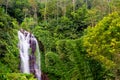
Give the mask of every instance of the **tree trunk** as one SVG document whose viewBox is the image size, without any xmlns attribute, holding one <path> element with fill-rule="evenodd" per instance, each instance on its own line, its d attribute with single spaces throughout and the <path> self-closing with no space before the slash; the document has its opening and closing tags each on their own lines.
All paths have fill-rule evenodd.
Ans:
<svg viewBox="0 0 120 80">
<path fill-rule="evenodd" d="M 44 15 L 44 21 L 46 21 L 46 17 L 47 9 L 47 0 L 45 2 L 45 4 Z"/>
<path fill-rule="evenodd" d="M 86 0 L 86 10 L 88 7 L 88 0 Z"/>
<path fill-rule="evenodd" d="M 6 4 L 6 15 L 7 13 L 8 4 L 9 0 L 6 0 L 5 4 L 6 2 L 5 6 Z"/>
<path fill-rule="evenodd" d="M 73 12 L 75 12 L 75 0 L 72 0 L 73 8 Z"/>
<path fill-rule="evenodd" d="M 37 12 L 37 8 L 35 6 L 34 11 L 34 15 L 35 23 L 37 24 L 38 23 Z"/>
<path fill-rule="evenodd" d="M 56 17 L 57 21 L 57 25 L 58 23 L 58 1 L 60 0 L 57 0 L 57 15 Z"/>
<path fill-rule="evenodd" d="M 63 10 L 63 16 L 66 16 L 66 0 L 63 2 L 64 7 Z"/>
</svg>

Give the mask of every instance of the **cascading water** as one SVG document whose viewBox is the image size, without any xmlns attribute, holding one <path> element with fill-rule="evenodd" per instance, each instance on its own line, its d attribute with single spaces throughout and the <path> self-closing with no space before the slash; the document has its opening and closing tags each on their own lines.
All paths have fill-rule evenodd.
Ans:
<svg viewBox="0 0 120 80">
<path fill-rule="evenodd" d="M 41 70 L 40 59 L 40 55 L 39 48 L 37 40 L 34 36 L 34 35 L 29 32 L 26 31 L 22 29 L 18 31 L 19 45 L 20 58 L 21 62 L 21 71 L 22 73 L 26 73 L 30 74 L 30 73 L 34 74 L 35 77 L 39 80 L 41 80 Z"/>
</svg>

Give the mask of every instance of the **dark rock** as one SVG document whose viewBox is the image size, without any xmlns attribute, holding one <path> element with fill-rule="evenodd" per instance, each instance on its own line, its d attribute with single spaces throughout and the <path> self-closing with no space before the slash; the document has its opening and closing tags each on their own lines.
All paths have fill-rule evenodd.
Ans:
<svg viewBox="0 0 120 80">
<path fill-rule="evenodd" d="M 44 80 L 49 80 L 48 76 L 46 75 L 48 74 L 42 73 L 41 75 L 41 79 Z"/>
</svg>

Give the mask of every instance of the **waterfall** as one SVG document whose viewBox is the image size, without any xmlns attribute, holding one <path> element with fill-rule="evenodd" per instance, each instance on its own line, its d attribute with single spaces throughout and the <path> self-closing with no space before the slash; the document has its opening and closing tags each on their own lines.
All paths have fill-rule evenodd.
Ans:
<svg viewBox="0 0 120 80">
<path fill-rule="evenodd" d="M 41 80 L 41 67 L 40 63 L 41 65 L 40 60 L 40 53 L 37 39 L 34 37 L 34 35 L 29 32 L 26 31 L 22 29 L 21 28 L 18 32 L 19 44 L 19 49 L 21 64 L 21 71 L 22 73 L 26 73 L 30 74 L 30 73 L 34 74 L 35 77 L 39 80 Z"/>
</svg>

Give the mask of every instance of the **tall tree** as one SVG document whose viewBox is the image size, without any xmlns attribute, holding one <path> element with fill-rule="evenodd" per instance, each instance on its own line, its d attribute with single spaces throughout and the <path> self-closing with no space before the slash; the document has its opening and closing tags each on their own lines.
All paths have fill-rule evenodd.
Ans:
<svg viewBox="0 0 120 80">
<path fill-rule="evenodd" d="M 73 13 L 75 10 L 75 1 L 77 0 L 72 0 L 73 8 Z"/>
<path fill-rule="evenodd" d="M 5 11 L 7 15 L 7 11 L 9 3 L 10 0 L 0 0 L 0 5 L 4 6 L 5 7 Z"/>
<path fill-rule="evenodd" d="M 61 0 L 60 2 L 60 6 L 62 10 L 62 15 L 65 16 L 66 14 L 66 0 Z"/>
<path fill-rule="evenodd" d="M 119 13 L 120 9 L 120 0 L 111 0 L 109 1 L 110 3 L 111 11 L 114 12 L 114 11 L 118 11 Z"/>
<path fill-rule="evenodd" d="M 34 11 L 34 16 L 33 16 L 37 24 L 37 18 L 38 20 L 37 15 L 37 4 L 36 0 L 29 0 L 29 2 L 32 8 L 33 13 Z"/>
<path fill-rule="evenodd" d="M 116 12 L 115 12 L 104 18 L 103 19 L 103 20 L 99 22 L 96 26 L 91 28 L 90 26 L 86 31 L 86 33 L 88 34 L 84 35 L 83 40 L 84 41 L 83 44 L 85 46 L 87 53 L 88 51 L 88 56 L 96 60 L 97 60 L 103 64 L 101 65 L 107 69 L 105 70 L 111 70 L 112 72 L 112 74 L 114 74 L 116 78 L 115 80 L 117 80 L 118 76 L 120 77 L 119 74 L 120 58 L 119 60 L 120 54 L 120 48 L 119 50 L 120 40 L 119 38 L 120 34 L 120 24 L 119 26 L 120 18 L 120 14 Z"/>
<path fill-rule="evenodd" d="M 46 17 L 47 11 L 47 4 L 48 0 L 45 0 L 45 4 L 44 13 L 44 20 L 46 23 L 47 15 Z"/>
<path fill-rule="evenodd" d="M 7 12 L 9 0 L 5 0 L 6 4 L 6 15 L 7 13 Z"/>
</svg>

